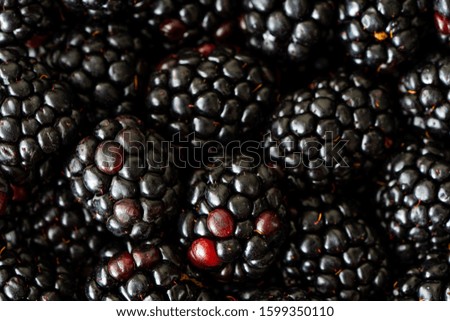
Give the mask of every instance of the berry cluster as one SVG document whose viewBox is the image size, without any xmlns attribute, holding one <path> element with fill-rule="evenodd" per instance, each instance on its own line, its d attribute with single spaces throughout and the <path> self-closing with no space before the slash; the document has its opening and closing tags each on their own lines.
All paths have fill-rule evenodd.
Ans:
<svg viewBox="0 0 450 321">
<path fill-rule="evenodd" d="M 450 135 L 450 0 L 78 0 L 0 1 L 0 300 L 450 300 L 450 145 L 446 140 Z"/>
</svg>

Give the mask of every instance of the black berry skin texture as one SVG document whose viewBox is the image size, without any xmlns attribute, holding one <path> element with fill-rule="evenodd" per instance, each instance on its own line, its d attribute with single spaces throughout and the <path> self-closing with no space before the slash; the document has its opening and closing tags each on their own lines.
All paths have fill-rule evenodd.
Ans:
<svg viewBox="0 0 450 321">
<path fill-rule="evenodd" d="M 144 46 L 143 41 L 138 34 L 132 34 L 130 27 L 124 24 L 116 23 L 102 23 L 93 21 L 89 21 L 74 28 L 68 27 L 58 31 L 41 46 L 36 49 L 34 54 L 52 68 L 56 77 L 69 83 L 77 95 L 82 104 L 91 128 L 104 118 L 133 112 L 139 114 L 136 109 L 141 105 L 140 96 L 144 81 L 143 77 L 147 68 L 143 56 Z"/>
<path fill-rule="evenodd" d="M 0 67 L 2 71 L 0 77 L 0 170 L 12 184 L 21 185 L 31 182 L 40 183 L 47 180 L 55 170 L 51 165 L 64 150 L 72 145 L 78 138 L 78 128 L 81 117 L 78 106 L 70 89 L 67 85 L 52 78 L 49 69 L 35 59 L 27 56 L 25 49 L 18 47 L 0 48 Z"/>
<path fill-rule="evenodd" d="M 374 229 L 362 217 L 362 211 L 353 207 L 353 201 L 340 199 L 328 194 L 318 194 L 306 197 L 301 197 L 298 205 L 291 208 L 291 214 L 293 230 L 290 236 L 288 245 L 283 252 L 281 265 L 287 286 L 301 285 L 306 286 L 313 295 L 321 300 L 370 300 L 383 298 L 388 289 L 390 274 L 388 267 L 385 251 Z"/>
<path fill-rule="evenodd" d="M 377 209 L 378 215 L 388 235 L 394 255 L 399 259 L 399 263 L 407 264 L 423 258 L 433 250 L 440 251 L 448 250 L 448 246 L 450 239 L 450 221 L 449 208 L 450 182 L 449 178 L 450 172 L 450 159 L 446 148 L 439 143 L 428 140 L 406 143 L 388 163 L 383 173 L 384 178 L 376 196 L 378 205 Z"/>
<path fill-rule="evenodd" d="M 108 230 L 117 236 L 127 236 L 135 240 L 142 240 L 155 235 L 167 224 L 174 220 L 178 212 L 178 205 L 180 193 L 180 184 L 176 169 L 170 162 L 171 157 L 167 146 L 163 145 L 161 137 L 149 131 L 145 131 L 140 120 L 131 116 L 124 115 L 111 119 L 106 119 L 99 123 L 92 135 L 87 137 L 80 141 L 69 161 L 65 171 L 66 175 L 71 181 L 72 194 L 89 210 L 96 220 L 105 223 Z"/>
<path fill-rule="evenodd" d="M 1 172 L 0 174 L 0 218 L 6 212 L 8 204 L 12 195 L 11 194 L 11 189 L 9 183 L 5 178 Z"/>
<path fill-rule="evenodd" d="M 303 62 L 308 59 L 313 48 L 319 44 L 326 44 L 334 35 L 337 15 L 336 2 L 327 0 L 294 0 L 272 1 L 244 0 L 243 3 L 244 9 L 244 13 L 241 19 L 240 26 L 245 34 L 248 46 L 255 50 L 268 56 L 287 61 L 296 62 Z"/>
<path fill-rule="evenodd" d="M 269 69 L 258 60 L 244 53 L 239 53 L 229 48 L 216 48 L 212 45 L 206 45 L 196 49 L 185 49 L 170 57 L 161 64 L 159 70 L 151 74 L 146 100 L 147 119 L 150 126 L 164 133 L 166 137 L 170 138 L 174 135 L 180 135 L 179 139 L 187 141 L 192 144 L 209 141 L 216 141 L 224 145 L 233 140 L 242 140 L 256 136 L 272 107 L 272 102 L 274 98 L 273 77 Z"/>
<path fill-rule="evenodd" d="M 22 246 L 14 249 L 0 249 L 0 301 L 50 301 L 75 300 L 74 293 L 73 271 L 67 269 L 50 258 L 31 248 Z"/>
<path fill-rule="evenodd" d="M 255 163 L 251 160 L 237 158 L 227 160 L 216 166 L 206 167 L 195 171 L 189 181 L 190 190 L 188 194 L 188 209 L 179 217 L 179 236 L 182 243 L 187 249 L 187 256 L 191 266 L 202 274 L 211 276 L 215 280 L 226 283 L 233 282 L 239 283 L 261 279 L 276 259 L 286 234 L 286 215 L 283 196 L 279 186 L 280 176 L 279 169 Z"/>
<path fill-rule="evenodd" d="M 43 33 L 49 31 L 47 30 L 52 24 L 52 18 L 54 22 L 55 17 L 53 16 L 55 8 L 55 4 L 53 0 L 0 0 L 0 45 L 3 46 L 13 44 L 27 40 L 39 32 Z"/>
<path fill-rule="evenodd" d="M 270 160 L 284 167 L 289 179 L 298 187 L 310 186 L 316 189 L 333 189 L 335 185 L 343 185 L 360 180 L 371 172 L 378 163 L 382 163 L 390 152 L 393 146 L 396 129 L 396 119 L 391 109 L 393 100 L 387 89 L 357 72 L 351 73 L 340 70 L 338 73 L 313 81 L 307 88 L 298 90 L 284 97 L 273 114 L 272 121 L 266 136 L 264 146 Z"/>
<path fill-rule="evenodd" d="M 421 134 L 427 134 L 439 139 L 449 137 L 450 133 L 450 103 L 448 99 L 448 94 L 450 87 L 450 56 L 436 53 L 429 56 L 418 65 L 410 69 L 399 80 L 400 106 L 408 125 L 413 127 Z"/>
<path fill-rule="evenodd" d="M 88 300 L 96 301 L 103 300 L 128 301 L 181 301 L 212 300 L 211 294 L 197 281 L 184 273 L 185 266 L 177 255 L 178 250 L 170 245 L 149 242 L 135 246 L 128 250 L 111 252 L 109 257 L 105 256 L 94 272 L 91 278 L 86 284 L 86 296 Z"/>
<path fill-rule="evenodd" d="M 443 252 L 439 253 L 431 253 L 426 256 L 426 258 L 413 266 L 404 273 L 395 284 L 393 292 L 393 296 L 395 300 L 422 301 L 450 301 L 450 258 L 448 253 Z"/>
<path fill-rule="evenodd" d="M 417 0 L 342 0 L 339 6 L 340 39 L 347 48 L 348 54 L 355 64 L 372 68 L 378 71 L 392 71 L 403 62 L 413 60 L 418 52 L 425 36 L 431 31 L 431 1 Z"/>
</svg>

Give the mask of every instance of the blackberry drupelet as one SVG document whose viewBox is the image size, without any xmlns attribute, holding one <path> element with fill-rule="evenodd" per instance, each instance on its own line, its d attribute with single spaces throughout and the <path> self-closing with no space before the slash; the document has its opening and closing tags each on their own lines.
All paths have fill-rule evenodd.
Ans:
<svg viewBox="0 0 450 321">
<path fill-rule="evenodd" d="M 439 38 L 444 44 L 449 45 L 450 43 L 450 0 L 434 0 L 434 18 L 435 24 Z"/>
<path fill-rule="evenodd" d="M 0 51 L 0 156 L 0 170 L 12 184 L 21 185 L 31 182 L 39 182 L 46 181 L 57 169 L 53 165 L 56 158 L 77 139 L 79 123 L 81 117 L 71 91 L 66 84 L 54 80 L 45 66 L 34 59 L 27 56 L 25 49 L 19 47 L 1 48 Z"/>
<path fill-rule="evenodd" d="M 450 137 L 450 103 L 448 99 L 448 93 L 450 89 L 450 56 L 438 54 L 434 54 L 429 56 L 417 66 L 411 69 L 402 76 L 399 83 L 400 101 L 401 109 L 406 118 L 406 123 L 419 131 L 423 135 L 423 131 L 437 138 Z"/>
<path fill-rule="evenodd" d="M 224 282 L 234 282 L 253 281 L 261 278 L 271 265 L 275 262 L 280 247 L 284 240 L 287 226 L 283 195 L 279 186 L 281 174 L 278 168 L 273 168 L 260 163 L 255 159 L 239 157 L 234 159 L 227 159 L 222 162 L 207 166 L 194 172 L 189 181 L 188 209 L 182 213 L 179 222 L 179 231 L 182 244 L 187 248 L 187 257 L 194 269 L 217 280 Z"/>
<path fill-rule="evenodd" d="M 50 300 L 73 300 L 74 286 L 73 278 L 74 276 L 72 271 L 54 261 L 49 257 L 27 246 L 10 249 L 2 248 L 0 250 L 0 301 L 6 300 L 11 301 L 25 300 L 30 301 L 41 300 L 45 301 Z"/>
<path fill-rule="evenodd" d="M 146 63 L 143 57 L 144 51 L 143 41 L 138 34 L 132 33 L 128 26 L 114 23 L 104 24 L 90 21 L 74 28 L 66 27 L 48 39 L 42 46 L 37 48 L 35 54 L 39 60 L 43 61 L 53 68 L 55 76 L 70 83 L 83 105 L 90 121 L 90 125 L 94 126 L 100 121 L 105 118 L 132 112 L 137 113 L 142 111 L 136 110 L 141 103 L 139 100 L 143 82 L 142 78 L 146 71 Z"/>
<path fill-rule="evenodd" d="M 180 194 L 180 184 L 176 169 L 172 164 L 170 151 L 159 136 L 150 131 L 144 131 L 141 120 L 131 116 L 124 115 L 111 119 L 106 119 L 99 123 L 93 134 L 80 141 L 66 168 L 66 175 L 71 181 L 71 186 L 74 196 L 86 206 L 95 219 L 105 223 L 108 230 L 117 236 L 128 236 L 135 240 L 148 239 L 149 236 L 154 236 L 168 223 L 175 219 L 178 212 L 178 198 Z"/>
<path fill-rule="evenodd" d="M 380 181 L 380 186 L 376 196 L 378 217 L 382 220 L 383 227 L 391 240 L 390 244 L 396 257 L 400 258 L 400 262 L 408 264 L 423 258 L 433 250 L 441 251 L 447 250 L 450 239 L 450 155 L 446 146 L 438 142 L 425 139 L 405 143 L 386 165 L 382 174 L 384 178 Z"/>
<path fill-rule="evenodd" d="M 292 204 L 291 213 L 293 229 L 289 239 L 289 243 L 284 251 L 281 265 L 285 276 L 285 282 L 287 286 L 305 286 L 310 289 L 312 295 L 322 300 L 328 299 L 337 300 L 360 300 L 379 299 L 384 297 L 384 293 L 390 291 L 387 288 L 390 275 L 387 263 L 385 250 L 371 225 L 363 217 L 363 212 L 353 206 L 354 201 L 337 197 L 331 194 L 324 193 L 301 197 L 298 205 Z"/>
<path fill-rule="evenodd" d="M 260 61 L 244 53 L 239 53 L 229 48 L 220 47 L 216 48 L 212 45 L 206 45 L 196 49 L 185 49 L 170 57 L 161 64 L 159 70 L 151 75 L 146 101 L 148 120 L 150 126 L 164 133 L 168 139 L 173 135 L 179 134 L 181 140 L 188 141 L 193 144 L 209 141 L 216 141 L 223 144 L 239 139 L 254 138 L 265 120 L 265 116 L 269 113 L 274 96 L 273 76 L 267 67 Z"/>
<path fill-rule="evenodd" d="M 208 291 L 204 289 L 202 284 L 184 273 L 185 266 L 175 252 L 179 251 L 172 246 L 157 241 L 141 244 L 125 251 L 111 252 L 112 256 L 105 256 L 86 285 L 86 295 L 89 300 L 143 300 L 158 301 L 162 300 L 179 301 L 208 300 L 212 299 Z"/>
<path fill-rule="evenodd" d="M 399 280 L 394 286 L 393 295 L 396 300 L 434 301 L 450 301 L 450 258 L 448 252 L 446 253 L 436 253 L 428 254 L 425 259 L 418 264 L 408 270 Z"/>
<path fill-rule="evenodd" d="M 55 4 L 53 0 L 0 0 L 0 46 L 15 44 L 26 41 L 36 34 L 47 32 L 51 25 L 57 21 L 55 17 Z"/>
<path fill-rule="evenodd" d="M 329 0 L 304 0 L 296 1 L 292 0 L 276 1 L 267 1 L 243 0 L 244 10 L 240 25 L 246 36 L 248 45 L 252 48 L 266 55 L 276 57 L 281 59 L 295 62 L 304 61 L 309 57 L 313 48 L 319 44 L 324 44 L 332 39 L 335 29 L 337 12 L 334 2 Z"/>
<path fill-rule="evenodd" d="M 425 0 L 342 0 L 339 9 L 340 36 L 347 49 L 349 55 L 355 64 L 370 67 L 377 70 L 394 70 L 401 62 L 413 60 L 418 52 L 421 44 L 430 30 L 431 1 Z"/>
<path fill-rule="evenodd" d="M 386 158 L 393 146 L 396 129 L 396 120 L 391 110 L 392 99 L 387 89 L 357 72 L 349 73 L 341 71 L 326 78 L 314 80 L 308 88 L 298 90 L 283 98 L 272 117 L 272 123 L 266 136 L 264 146 L 272 162 L 284 166 L 289 179 L 298 187 L 312 186 L 314 188 L 327 189 L 334 188 L 336 184 L 344 184 L 358 181 L 364 177 L 369 177 L 370 172 L 377 164 Z"/>
<path fill-rule="evenodd" d="M 236 27 L 234 18 L 237 14 L 238 6 L 236 0 L 202 0 L 198 1 L 190 0 L 140 0 L 136 1 L 118 0 L 97 1 L 83 0 L 61 0 L 67 8 L 76 13 L 87 14 L 96 18 L 123 19 L 129 19 L 132 24 L 139 28 L 166 49 L 171 49 L 197 43 L 206 40 L 215 40 L 223 41 L 230 37 Z"/>
</svg>

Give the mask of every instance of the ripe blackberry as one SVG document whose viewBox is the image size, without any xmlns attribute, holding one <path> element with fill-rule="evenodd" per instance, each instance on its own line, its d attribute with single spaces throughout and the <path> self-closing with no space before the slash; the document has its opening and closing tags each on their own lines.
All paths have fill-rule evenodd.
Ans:
<svg viewBox="0 0 450 321">
<path fill-rule="evenodd" d="M 436 301 L 450 301 L 450 258 L 448 252 L 445 254 L 443 253 L 439 254 L 435 253 L 427 255 L 427 257 L 418 264 L 407 271 L 394 286 L 393 294 L 396 300 Z"/>
<path fill-rule="evenodd" d="M 439 37 L 443 43 L 448 45 L 450 42 L 450 0 L 434 0 L 434 18 L 435 24 Z"/>
<path fill-rule="evenodd" d="M 176 249 L 166 244 L 158 242 L 154 245 L 150 242 L 133 247 L 128 251 L 113 252 L 111 257 L 105 257 L 103 262 L 99 264 L 86 286 L 86 295 L 89 300 L 147 300 L 156 301 L 163 300 L 178 301 L 211 300 L 210 295 L 199 282 L 189 278 L 184 272 L 184 266 L 176 255 Z"/>
<path fill-rule="evenodd" d="M 198 1 L 190 0 L 140 0 L 136 1 L 116 0 L 61 0 L 67 8 L 75 12 L 87 14 L 96 18 L 107 17 L 111 18 L 130 19 L 131 23 L 142 29 L 163 46 L 168 49 L 196 43 L 203 38 L 223 40 L 229 37 L 234 28 L 234 17 L 238 8 L 236 0 L 202 0 Z"/>
<path fill-rule="evenodd" d="M 16 47 L 0 49 L 0 140 L 0 170 L 12 184 L 22 185 L 32 181 L 45 181 L 55 170 L 51 165 L 58 155 L 77 138 L 80 115 L 74 102 L 72 93 L 66 85 L 51 78 L 49 70 L 42 64 L 27 56 L 23 48 Z"/>
<path fill-rule="evenodd" d="M 72 191 L 76 198 L 81 201 L 96 219 L 106 224 L 107 229 L 117 236 L 128 236 L 134 239 L 146 239 L 157 232 L 177 215 L 178 211 L 177 205 L 180 194 L 180 185 L 176 170 L 170 162 L 171 157 L 168 149 L 159 136 L 149 131 L 144 131 L 140 120 L 131 116 L 124 115 L 111 119 L 106 119 L 99 123 L 93 134 L 80 141 L 66 168 L 66 176 L 70 178 Z"/>
<path fill-rule="evenodd" d="M 376 195 L 378 216 L 381 220 L 384 228 L 391 239 L 390 243 L 396 256 L 403 263 L 408 263 L 424 257 L 432 250 L 446 250 L 450 241 L 450 154 L 445 146 L 435 141 L 426 140 L 406 142 L 386 165 L 383 174 L 384 178 Z"/>
<path fill-rule="evenodd" d="M 56 21 L 54 14 L 55 12 L 55 4 L 53 0 L 0 0 L 0 46 L 10 45 L 30 39 L 33 35 L 47 31 L 52 23 Z"/>
<path fill-rule="evenodd" d="M 28 247 L 22 247 L 11 249 L 4 248 L 0 248 L 0 301 L 6 300 L 11 301 L 25 300 L 30 301 L 41 300 L 45 301 L 50 300 L 73 300 L 73 289 L 74 291 L 73 273 L 62 265 L 59 265 L 46 256 Z"/>
<path fill-rule="evenodd" d="M 187 249 L 188 260 L 197 271 L 205 272 L 217 280 L 225 282 L 239 282 L 260 279 L 276 259 L 280 247 L 284 239 L 286 230 L 284 201 L 282 193 L 278 185 L 281 175 L 278 169 L 269 167 L 249 158 L 236 158 L 203 168 L 195 171 L 189 181 L 190 189 L 188 197 L 189 207 L 181 216 L 179 222 L 179 231 L 182 243 Z"/>
<path fill-rule="evenodd" d="M 333 37 L 336 20 L 336 14 L 335 3 L 330 0 L 300 0 L 268 1 L 246 0 L 243 1 L 244 13 L 241 19 L 240 27 L 246 35 L 248 45 L 258 51 L 267 55 L 295 62 L 304 61 L 310 56 L 312 50 L 316 45 L 326 43 Z"/>
<path fill-rule="evenodd" d="M 152 128 L 156 128 L 168 137 L 179 133 L 181 140 L 189 140 L 190 143 L 210 141 L 215 141 L 225 144 L 233 140 L 251 137 L 258 131 L 270 109 L 273 97 L 273 76 L 267 67 L 259 61 L 243 53 L 238 53 L 231 49 L 222 47 L 216 48 L 212 45 L 206 45 L 197 49 L 185 49 L 170 57 L 161 64 L 159 70 L 151 75 L 146 101 L 148 120 Z"/>
<path fill-rule="evenodd" d="M 392 99 L 386 89 L 357 72 L 349 73 L 341 71 L 330 77 L 313 81 L 307 89 L 300 89 L 282 99 L 272 117 L 272 123 L 265 139 L 265 148 L 270 157 L 271 161 L 284 166 L 292 182 L 299 187 L 306 185 L 322 188 L 331 186 L 337 183 L 343 184 L 362 178 L 379 162 L 385 158 L 391 149 L 396 129 L 396 120 L 391 110 Z"/>
<path fill-rule="evenodd" d="M 96 260 L 97 252 L 111 239 L 103 228 L 93 220 L 90 214 L 82 208 L 81 204 L 75 202 L 75 199 L 71 192 L 70 186 L 66 180 L 58 179 L 57 181 L 45 187 L 41 190 L 30 200 L 25 205 L 27 212 L 22 214 L 21 226 L 28 225 L 30 230 L 28 238 L 30 243 L 34 246 L 39 246 L 44 251 L 48 251 L 52 253 L 62 261 L 67 262 L 74 266 L 86 265 Z"/>
<path fill-rule="evenodd" d="M 428 57 L 420 64 L 416 66 L 403 75 L 399 82 L 400 100 L 400 105 L 403 113 L 406 117 L 407 123 L 420 131 L 424 131 L 436 137 L 449 137 L 450 133 L 450 103 L 448 99 L 448 92 L 450 88 L 450 56 L 434 54 Z"/>
<path fill-rule="evenodd" d="M 430 1 L 424 0 L 342 0 L 339 9 L 340 36 L 353 62 L 358 65 L 368 66 L 377 70 L 392 70 L 400 63 L 414 59 L 425 37 L 431 27 L 428 22 L 431 21 L 428 16 L 431 11 Z"/>
<path fill-rule="evenodd" d="M 104 118 L 126 113 L 135 112 L 138 105 L 139 95 L 143 80 L 142 77 L 146 70 L 146 64 L 142 57 L 144 44 L 139 35 L 132 33 L 128 26 L 114 23 L 102 24 L 95 22 L 88 22 L 73 28 L 68 26 L 47 40 L 45 44 L 37 49 L 35 54 L 42 61 L 46 62 L 54 71 L 56 76 L 71 84 L 84 106 L 91 124 L 96 124 Z"/>
<path fill-rule="evenodd" d="M 285 281 L 288 286 L 305 285 L 312 289 L 312 294 L 320 299 L 355 300 L 382 299 L 387 290 L 389 272 L 386 259 L 386 254 L 373 228 L 362 217 L 362 212 L 353 206 L 354 201 L 342 199 L 326 193 L 319 195 L 314 195 L 301 198 L 298 206 L 293 205 L 292 212 L 292 221 L 293 231 L 290 236 L 289 243 L 284 252 L 281 265 L 285 276 Z"/>
</svg>

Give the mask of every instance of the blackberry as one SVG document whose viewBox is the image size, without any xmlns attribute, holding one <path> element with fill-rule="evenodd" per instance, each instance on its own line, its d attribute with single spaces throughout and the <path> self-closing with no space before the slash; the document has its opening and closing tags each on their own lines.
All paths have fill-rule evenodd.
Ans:
<svg viewBox="0 0 450 321">
<path fill-rule="evenodd" d="M 288 245 L 284 251 L 281 265 L 285 276 L 285 281 L 288 286 L 303 285 L 311 289 L 311 293 L 320 299 L 347 300 L 359 300 L 380 299 L 384 298 L 390 275 L 387 264 L 386 254 L 380 240 L 372 227 L 363 217 L 362 211 L 353 206 L 354 201 L 325 193 L 301 197 L 298 205 L 292 204 L 291 210 L 293 231 L 290 236 Z"/>
<path fill-rule="evenodd" d="M 287 226 L 283 195 L 279 187 L 279 183 L 281 175 L 278 169 L 261 164 L 253 157 L 239 157 L 234 159 L 229 158 L 219 164 L 213 164 L 195 171 L 189 181 L 188 209 L 182 213 L 179 222 L 179 231 L 182 244 L 187 248 L 187 257 L 194 269 L 223 282 L 240 282 L 260 279 L 268 269 L 275 262 L 280 247 L 283 242 Z"/>
<path fill-rule="evenodd" d="M 56 157 L 72 144 L 77 137 L 81 117 L 70 89 L 67 85 L 51 78 L 48 68 L 34 59 L 27 56 L 24 48 L 0 48 L 0 90 L 1 94 L 0 103 L 0 170 L 12 184 L 21 185 L 31 182 L 44 181 L 55 171 L 54 165 Z"/>
<path fill-rule="evenodd" d="M 59 265 L 48 257 L 30 248 L 18 247 L 19 248 L 9 249 L 4 248 L 0 249 L 0 300 L 14 301 L 23 300 L 31 301 L 40 300 L 74 300 L 73 293 L 74 288 L 73 275 L 72 271 L 61 265 Z"/>
<path fill-rule="evenodd" d="M 104 260 L 99 264 L 91 278 L 86 285 L 86 295 L 89 300 L 146 300 L 155 301 L 164 300 L 176 301 L 211 300 L 210 295 L 199 282 L 191 278 L 184 273 L 184 266 L 176 255 L 176 248 L 166 244 L 162 244 L 158 241 L 154 244 L 150 242 L 135 246 L 128 250 L 116 252 L 110 257 L 105 256 Z"/>
<path fill-rule="evenodd" d="M 434 18 L 435 24 L 440 40 L 445 44 L 449 44 L 450 40 L 450 0 L 434 0 Z"/>
<path fill-rule="evenodd" d="M 73 88 L 83 105 L 91 125 L 96 124 L 104 118 L 132 112 L 138 113 L 139 99 L 143 81 L 142 77 L 146 71 L 146 64 L 143 58 L 144 46 L 143 41 L 139 35 L 132 33 L 128 26 L 114 23 L 104 24 L 97 22 L 88 22 L 73 28 L 68 26 L 48 39 L 43 45 L 37 48 L 33 54 L 49 65 L 60 79 L 68 82 Z"/>
<path fill-rule="evenodd" d="M 180 194 L 180 185 L 176 170 L 170 161 L 171 157 L 167 146 L 163 143 L 162 138 L 150 131 L 144 131 L 140 120 L 131 116 L 122 115 L 112 119 L 106 119 L 99 123 L 93 134 L 80 141 L 66 168 L 66 176 L 70 178 L 72 191 L 76 198 L 83 203 L 95 219 L 105 223 L 108 230 L 117 236 L 128 236 L 134 239 L 146 239 L 157 232 L 177 215 L 178 211 L 177 205 Z"/>
<path fill-rule="evenodd" d="M 376 195 L 378 216 L 381 220 L 384 228 L 391 240 L 390 244 L 395 254 L 402 263 L 410 263 L 423 258 L 432 250 L 446 250 L 450 241 L 450 162 L 450 155 L 447 148 L 438 142 L 430 140 L 413 141 L 405 143 L 386 165 L 383 172 L 384 178 L 380 181 L 381 185 Z"/>
<path fill-rule="evenodd" d="M 393 292 L 395 300 L 437 301 L 450 301 L 450 259 L 449 254 L 439 253 L 430 254 L 418 264 L 408 270 L 396 283 Z"/>
<path fill-rule="evenodd" d="M 3 46 L 25 41 L 38 34 L 47 32 L 52 23 L 56 21 L 55 16 L 55 4 L 53 0 L 0 0 L 0 46 Z"/>
<path fill-rule="evenodd" d="M 195 144 L 199 142 L 214 141 L 225 144 L 234 140 L 254 137 L 269 111 L 273 97 L 273 76 L 267 67 L 259 61 L 244 53 L 238 53 L 229 48 L 206 45 L 196 49 L 185 49 L 170 57 L 161 64 L 159 70 L 151 75 L 146 101 L 148 120 L 151 127 L 159 130 L 169 137 L 176 134 L 180 135 L 180 139 Z"/>
<path fill-rule="evenodd" d="M 377 70 L 394 70 L 399 63 L 413 60 L 419 51 L 420 45 L 431 28 L 427 21 L 431 21 L 428 16 L 431 12 L 430 1 L 422 0 L 342 0 L 339 9 L 340 37 L 347 48 L 347 52 L 355 64 L 370 67 Z"/>
<path fill-rule="evenodd" d="M 40 247 L 44 251 L 48 251 L 60 259 L 61 262 L 68 262 L 74 267 L 83 265 L 87 265 L 96 260 L 97 253 L 111 238 L 101 225 L 94 222 L 90 214 L 83 208 L 81 204 L 75 202 L 75 199 L 71 192 L 70 186 L 66 180 L 62 179 L 56 181 L 46 186 L 33 197 L 23 207 L 27 208 L 27 212 L 22 214 L 22 218 L 20 224 L 23 226 L 28 225 L 28 229 L 30 229 L 28 238 L 31 244 L 36 247 Z"/>
<path fill-rule="evenodd" d="M 299 0 L 269 1 L 243 0 L 244 13 L 241 19 L 240 26 L 246 36 L 247 42 L 250 47 L 266 55 L 276 57 L 281 59 L 295 62 L 304 61 L 309 57 L 313 48 L 319 44 L 325 44 L 333 37 L 335 28 L 337 12 L 334 1 L 328 0 Z"/>
<path fill-rule="evenodd" d="M 108 17 L 113 18 L 127 19 L 138 28 L 143 29 L 145 33 L 150 34 L 153 39 L 167 49 L 171 49 L 197 43 L 203 39 L 216 40 L 223 40 L 229 37 L 235 28 L 234 17 L 238 8 L 236 0 L 202 0 L 198 1 L 190 0 L 141 0 L 137 1 L 115 0 L 100 1 L 80 0 L 61 0 L 67 8 L 75 12 L 87 14 L 96 18 Z"/>
<path fill-rule="evenodd" d="M 405 73 L 400 80 L 399 84 L 400 98 L 400 104 L 403 114 L 405 115 L 407 124 L 423 133 L 424 131 L 437 138 L 450 136 L 450 104 L 447 96 L 450 88 L 450 56 L 434 54 L 427 57 L 422 63 Z"/>
<path fill-rule="evenodd" d="M 359 180 L 370 172 L 378 163 L 384 159 L 393 147 L 396 128 L 396 120 L 391 110 L 392 99 L 387 89 L 357 72 L 350 73 L 341 71 L 324 79 L 317 79 L 311 83 L 307 89 L 301 89 L 284 97 L 273 114 L 270 128 L 266 136 L 264 145 L 271 161 L 285 167 L 290 180 L 298 187 L 330 188 L 336 184 L 343 184 Z"/>
</svg>

